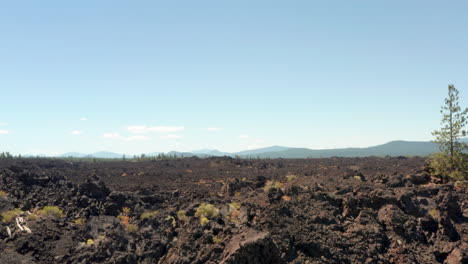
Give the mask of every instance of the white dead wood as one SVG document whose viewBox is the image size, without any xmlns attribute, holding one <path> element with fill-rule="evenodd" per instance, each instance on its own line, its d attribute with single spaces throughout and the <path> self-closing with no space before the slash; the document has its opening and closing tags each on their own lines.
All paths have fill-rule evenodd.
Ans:
<svg viewBox="0 0 468 264">
<path fill-rule="evenodd" d="M 24 231 L 24 228 L 21 226 L 19 218 L 17 216 L 16 220 L 16 224 L 21 231 Z"/>
<path fill-rule="evenodd" d="M 26 232 L 28 233 L 32 233 L 33 232 L 29 229 L 31 228 L 28 228 L 25 224 L 23 227 Z"/>
<path fill-rule="evenodd" d="M 10 238 L 12 237 L 11 230 L 7 225 L 6 229 L 8 234 Z"/>
</svg>

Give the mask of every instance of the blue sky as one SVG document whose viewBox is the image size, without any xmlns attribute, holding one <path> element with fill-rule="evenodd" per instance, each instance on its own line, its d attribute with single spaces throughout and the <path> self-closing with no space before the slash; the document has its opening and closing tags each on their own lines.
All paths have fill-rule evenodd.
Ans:
<svg viewBox="0 0 468 264">
<path fill-rule="evenodd" d="M 128 154 L 175 150 L 186 151 L 205 148 L 233 151 L 273 145 L 316 148 L 359 147 L 381 144 L 391 140 L 432 140 L 430 132 L 439 126 L 440 117 L 439 110 L 447 91 L 447 85 L 452 82 L 461 92 L 461 106 L 467 106 L 468 90 L 468 5 L 466 1 L 217 1 L 88 1 L 6 1 L 0 5 L 0 85 L 2 110 L 0 114 L 0 149 L 18 153 L 38 153 L 53 154 L 71 151 L 90 152 L 105 150 Z"/>
</svg>

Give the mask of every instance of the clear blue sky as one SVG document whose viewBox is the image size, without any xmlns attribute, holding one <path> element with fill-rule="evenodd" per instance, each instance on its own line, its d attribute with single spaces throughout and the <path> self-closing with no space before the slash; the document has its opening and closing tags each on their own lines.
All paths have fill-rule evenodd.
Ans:
<svg viewBox="0 0 468 264">
<path fill-rule="evenodd" d="M 41 153 L 50 154 L 74 151 L 89 153 L 104 150 L 130 154 L 147 152 L 209 148 L 231 151 L 274 145 L 315 148 L 362 147 L 384 143 L 391 140 L 432 140 L 430 132 L 439 126 L 440 117 L 439 110 L 447 91 L 447 85 L 452 82 L 460 90 L 462 107 L 468 103 L 468 3 L 464 1 L 242 1 L 119 1 L 115 0 L 85 1 L 4 1 L 0 7 L 0 88 L 1 93 L 0 132 L 0 149 L 18 153 Z"/>
</svg>

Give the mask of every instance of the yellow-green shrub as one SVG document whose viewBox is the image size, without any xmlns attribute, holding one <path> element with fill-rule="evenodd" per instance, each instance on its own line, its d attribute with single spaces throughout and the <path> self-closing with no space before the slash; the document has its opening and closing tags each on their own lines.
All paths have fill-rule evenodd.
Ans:
<svg viewBox="0 0 468 264">
<path fill-rule="evenodd" d="M 219 214 L 219 209 L 218 209 L 211 204 L 203 203 L 197 208 L 195 215 L 195 217 L 201 218 L 200 219 L 201 226 L 202 225 L 204 225 L 208 223 L 209 221 L 209 219 L 213 219 L 215 217 Z"/>
<path fill-rule="evenodd" d="M 278 181 L 270 181 L 270 180 L 266 182 L 264 188 L 262 189 L 266 192 L 267 192 L 271 189 L 273 188 L 277 189 L 281 189 L 283 187 L 283 183 L 282 183 Z"/>
<path fill-rule="evenodd" d="M 183 210 L 179 210 L 177 213 L 177 219 L 182 222 L 187 223 L 189 222 L 189 218 L 186 216 L 186 212 Z"/>
<path fill-rule="evenodd" d="M 136 225 L 130 224 L 126 226 L 126 228 L 127 232 L 128 232 L 132 233 L 137 231 L 138 229 L 138 227 Z"/>
<path fill-rule="evenodd" d="M 2 220 L 4 223 L 8 223 L 14 219 L 17 216 L 23 212 L 23 211 L 17 208 L 12 210 L 11 210 L 1 213 L 2 219 Z"/>
<path fill-rule="evenodd" d="M 140 219 L 147 219 L 157 217 L 155 216 L 159 213 L 156 209 L 156 211 L 148 211 L 141 214 Z"/>
<path fill-rule="evenodd" d="M 288 182 L 290 182 L 296 179 L 298 177 L 296 175 L 292 174 L 287 174 L 286 177 Z"/>
<path fill-rule="evenodd" d="M 64 216 L 63 212 L 59 207 L 55 206 L 45 206 L 43 209 L 38 212 L 41 215 L 55 217 L 55 218 L 59 218 Z"/>
<path fill-rule="evenodd" d="M 450 178 L 458 180 L 468 179 L 468 158 L 463 154 L 459 154 L 455 155 L 453 160 L 454 164 L 452 166 L 450 157 L 446 154 L 442 153 L 436 153 L 431 155 L 429 159 L 429 166 L 431 170 L 431 175 L 442 178 L 444 181 Z"/>
</svg>

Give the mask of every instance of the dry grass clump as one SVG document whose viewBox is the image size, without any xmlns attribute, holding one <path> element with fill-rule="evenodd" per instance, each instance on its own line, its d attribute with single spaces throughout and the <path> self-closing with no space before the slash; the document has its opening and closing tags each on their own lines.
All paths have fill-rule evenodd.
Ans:
<svg viewBox="0 0 468 264">
<path fill-rule="evenodd" d="M 8 195 L 8 193 L 2 190 L 0 190 L 0 197 L 2 198 L 6 198 Z"/>
<path fill-rule="evenodd" d="M 186 211 L 182 210 L 179 210 L 177 213 L 177 219 L 182 222 L 184 223 L 188 223 L 189 221 L 189 219 L 186 214 Z"/>
<path fill-rule="evenodd" d="M 33 213 L 29 214 L 26 216 L 26 220 L 31 221 L 35 221 L 40 217 L 36 214 Z"/>
<path fill-rule="evenodd" d="M 216 244 L 218 244 L 222 242 L 224 240 L 219 236 L 215 236 L 212 238 L 212 242 Z"/>
<path fill-rule="evenodd" d="M 126 231 L 132 233 L 137 231 L 138 229 L 138 227 L 136 225 L 130 224 L 131 217 L 130 219 L 129 215 L 131 211 L 132 210 L 128 207 L 123 207 L 122 209 L 122 213 L 117 216 L 120 220 L 122 225 L 124 225 Z M 148 216 L 150 215 L 146 215 L 144 216 Z"/>
<path fill-rule="evenodd" d="M 38 214 L 41 215 L 49 217 L 60 218 L 64 216 L 63 212 L 59 207 L 55 206 L 45 206 L 43 209 L 38 211 Z"/>
<path fill-rule="evenodd" d="M 138 228 L 137 226 L 132 224 L 128 224 L 126 227 L 126 231 L 132 233 L 137 232 Z"/>
<path fill-rule="evenodd" d="M 151 219 L 157 217 L 155 216 L 159 214 L 160 213 L 157 210 L 153 211 L 148 211 L 141 214 L 140 218 L 141 220 L 146 219 Z"/>
<path fill-rule="evenodd" d="M 439 210 L 438 210 L 434 208 L 434 209 L 429 210 L 428 214 L 434 219 L 438 219 L 440 218 L 440 214 Z"/>
<path fill-rule="evenodd" d="M 286 175 L 286 178 L 288 182 L 290 182 L 296 179 L 297 179 L 297 175 L 295 175 L 290 173 Z"/>
<path fill-rule="evenodd" d="M 218 209 L 211 204 L 203 203 L 197 208 L 195 215 L 196 218 L 197 216 L 200 220 L 200 224 L 203 225 L 205 225 L 209 223 L 209 220 L 214 218 L 215 217 L 219 214 L 219 209 Z"/>
<path fill-rule="evenodd" d="M 273 188 L 278 189 L 284 188 L 283 187 L 283 183 L 280 183 L 282 182 L 271 180 L 273 181 L 268 180 L 265 184 L 264 189 L 263 187 L 264 192 L 269 192 L 269 190 Z"/>
<path fill-rule="evenodd" d="M 7 223 L 11 222 L 13 219 L 23 212 L 23 211 L 17 208 L 15 208 L 15 209 L 4 212 L 0 214 L 2 217 L 2 222 Z"/>
</svg>

